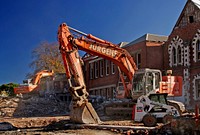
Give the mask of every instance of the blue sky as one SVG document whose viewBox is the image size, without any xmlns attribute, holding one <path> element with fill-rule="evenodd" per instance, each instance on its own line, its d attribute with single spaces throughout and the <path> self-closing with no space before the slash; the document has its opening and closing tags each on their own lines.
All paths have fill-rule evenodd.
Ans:
<svg viewBox="0 0 200 135">
<path fill-rule="evenodd" d="M 32 70 L 28 67 L 32 60 L 31 55 L 32 50 L 37 47 L 40 43 L 45 41 L 52 42 L 57 42 L 57 31 L 59 24 L 65 21 L 68 25 L 86 33 L 91 34 L 103 39 L 117 44 L 118 43 L 123 41 L 130 42 L 147 33 L 163 35 L 169 35 L 173 28 L 187 0 L 121 0 L 0 0 L 0 62 L 1 60 L 0 69 L 0 84 L 8 83 L 12 82 L 17 83 L 21 83 L 25 78 L 26 74 Z"/>
</svg>

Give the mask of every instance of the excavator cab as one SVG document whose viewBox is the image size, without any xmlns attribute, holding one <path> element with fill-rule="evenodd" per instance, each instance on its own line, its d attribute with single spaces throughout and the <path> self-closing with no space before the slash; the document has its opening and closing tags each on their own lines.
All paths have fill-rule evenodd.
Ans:
<svg viewBox="0 0 200 135">
<path fill-rule="evenodd" d="M 159 90 L 159 83 L 160 83 L 162 79 L 162 75 L 160 70 L 152 69 L 144 68 L 146 69 L 139 69 L 135 74 L 133 78 L 132 84 L 133 84 L 132 94 L 132 98 L 135 99 L 136 99 L 142 95 L 145 95 L 149 93 L 154 93 Z"/>
</svg>

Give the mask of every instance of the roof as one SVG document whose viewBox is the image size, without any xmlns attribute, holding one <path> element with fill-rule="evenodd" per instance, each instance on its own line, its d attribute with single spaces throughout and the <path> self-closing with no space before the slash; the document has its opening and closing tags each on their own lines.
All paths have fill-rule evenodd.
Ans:
<svg viewBox="0 0 200 135">
<path fill-rule="evenodd" d="M 145 41 L 160 42 L 166 42 L 168 38 L 168 36 L 163 36 L 154 34 L 150 34 L 148 33 L 135 40 L 124 46 L 123 47 L 131 46 L 132 45 Z"/>
<path fill-rule="evenodd" d="M 196 6 L 200 9 L 200 0 L 191 0 Z"/>
<path fill-rule="evenodd" d="M 122 47 L 128 44 L 128 42 L 121 42 L 118 44 L 120 48 L 121 47 Z"/>
<path fill-rule="evenodd" d="M 180 22 L 185 15 L 185 11 L 188 6 L 188 3 L 192 3 L 193 4 L 199 9 L 200 9 L 200 0 L 188 0 L 185 5 L 182 11 L 181 12 L 181 13 L 172 31 L 178 27 L 180 23 Z"/>
</svg>

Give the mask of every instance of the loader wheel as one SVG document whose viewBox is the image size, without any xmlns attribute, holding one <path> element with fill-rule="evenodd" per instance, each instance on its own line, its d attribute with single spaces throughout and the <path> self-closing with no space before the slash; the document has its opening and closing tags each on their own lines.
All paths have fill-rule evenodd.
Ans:
<svg viewBox="0 0 200 135">
<path fill-rule="evenodd" d="M 174 116 L 168 114 L 164 116 L 162 122 L 163 120 L 164 125 L 165 124 L 172 121 L 173 117 Z"/>
<path fill-rule="evenodd" d="M 152 127 L 156 125 L 157 124 L 157 120 L 156 117 L 150 114 L 146 114 L 143 118 L 143 124 L 148 127 Z"/>
</svg>

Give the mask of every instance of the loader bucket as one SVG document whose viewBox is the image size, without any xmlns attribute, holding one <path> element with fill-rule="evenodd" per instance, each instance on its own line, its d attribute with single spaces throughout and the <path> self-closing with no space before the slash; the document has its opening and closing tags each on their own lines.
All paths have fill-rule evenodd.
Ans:
<svg viewBox="0 0 200 135">
<path fill-rule="evenodd" d="M 83 104 L 81 105 L 83 106 L 77 107 L 72 107 L 71 113 L 70 114 L 70 118 L 72 122 L 86 124 L 97 124 L 101 123 L 100 119 L 97 114 L 92 105 L 90 105 L 92 104 L 88 102 Z"/>
</svg>

